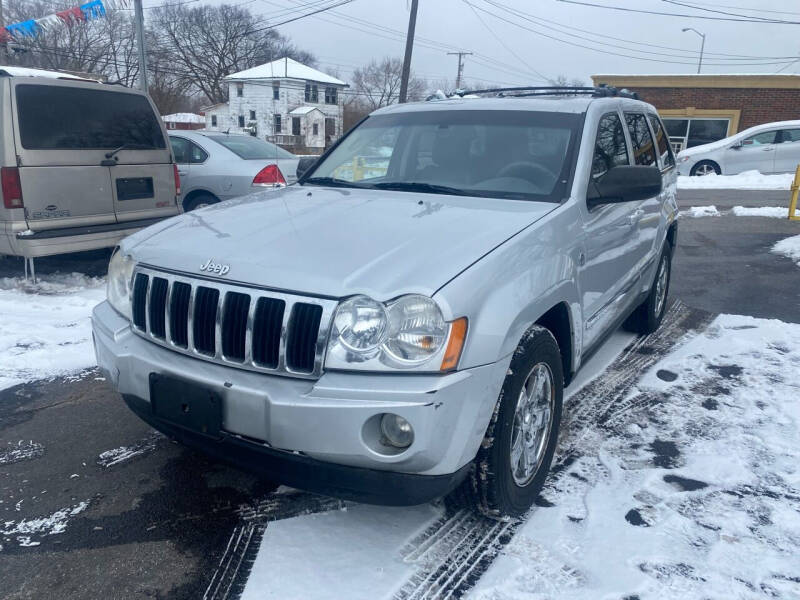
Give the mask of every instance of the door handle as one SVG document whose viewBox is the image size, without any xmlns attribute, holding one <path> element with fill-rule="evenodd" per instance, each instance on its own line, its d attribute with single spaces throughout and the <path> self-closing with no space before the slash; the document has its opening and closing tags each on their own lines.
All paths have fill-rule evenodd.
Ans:
<svg viewBox="0 0 800 600">
<path fill-rule="evenodd" d="M 187 174 L 189 172 L 187 171 L 183 170 L 178 170 L 178 174 L 182 176 Z"/>
<path fill-rule="evenodd" d="M 763 148 L 762 151 L 773 151 L 774 149 L 774 147 L 765 147 L 767 148 Z"/>
<path fill-rule="evenodd" d="M 629 216 L 629 225 L 633 226 L 637 225 L 644 213 L 644 210 L 638 209 Z"/>
</svg>

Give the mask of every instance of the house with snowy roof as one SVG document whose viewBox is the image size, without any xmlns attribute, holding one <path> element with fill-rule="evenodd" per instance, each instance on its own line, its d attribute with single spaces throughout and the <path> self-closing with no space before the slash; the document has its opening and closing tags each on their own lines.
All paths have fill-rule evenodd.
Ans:
<svg viewBox="0 0 800 600">
<path fill-rule="evenodd" d="M 342 135 L 343 115 L 343 90 L 349 86 L 340 80 L 285 56 L 280 59 L 226 76 L 229 89 L 229 102 L 204 108 L 206 130 L 247 133 L 278 144 L 296 152 L 321 152 Z"/>
<path fill-rule="evenodd" d="M 175 114 L 162 115 L 162 120 L 165 124 L 166 128 L 172 130 L 189 130 L 200 129 L 205 126 L 205 118 L 203 115 L 192 113 L 173 113 Z"/>
</svg>

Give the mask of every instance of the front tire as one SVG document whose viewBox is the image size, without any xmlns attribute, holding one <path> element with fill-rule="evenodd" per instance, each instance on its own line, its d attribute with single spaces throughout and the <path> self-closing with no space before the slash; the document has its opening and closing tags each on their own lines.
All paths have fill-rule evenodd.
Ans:
<svg viewBox="0 0 800 600">
<path fill-rule="evenodd" d="M 665 241 L 654 281 L 646 299 L 631 315 L 625 323 L 626 329 L 644 335 L 650 334 L 657 330 L 661 323 L 666 310 L 671 274 L 672 249 L 669 241 Z"/>
<path fill-rule="evenodd" d="M 209 205 L 218 203 L 219 199 L 212 195 L 206 193 L 202 193 L 194 196 L 189 200 L 184 201 L 183 205 L 184 209 L 184 212 L 189 212 Z"/>
<path fill-rule="evenodd" d="M 710 160 L 703 160 L 693 166 L 690 172 L 690 176 L 704 176 L 714 174 L 721 175 L 721 169 L 718 164 Z"/>
<path fill-rule="evenodd" d="M 562 411 L 563 391 L 562 362 L 558 344 L 549 330 L 535 325 L 526 334 L 514 354 L 491 420 L 480 448 L 467 477 L 448 499 L 449 503 L 461 507 L 468 506 L 489 517 L 521 516 L 529 509 L 540 492 L 550 467 L 557 442 Z"/>
</svg>

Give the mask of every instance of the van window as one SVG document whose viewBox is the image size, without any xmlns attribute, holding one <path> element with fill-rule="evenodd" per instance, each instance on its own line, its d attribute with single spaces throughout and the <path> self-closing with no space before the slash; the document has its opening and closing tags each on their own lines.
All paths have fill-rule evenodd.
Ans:
<svg viewBox="0 0 800 600">
<path fill-rule="evenodd" d="M 616 113 L 608 113 L 601 118 L 598 124 L 597 136 L 592 164 L 592 176 L 595 180 L 603 175 L 614 166 L 625 165 L 629 164 L 628 152 L 624 132 L 620 118 Z"/>
<path fill-rule="evenodd" d="M 634 151 L 635 164 L 638 165 L 648 166 L 656 164 L 656 154 L 653 140 L 644 115 L 639 113 L 626 113 L 625 116 L 629 131 Z"/>
<path fill-rule="evenodd" d="M 26 150 L 116 149 L 124 145 L 138 149 L 160 149 L 166 146 L 160 125 L 149 102 L 144 95 L 85 88 L 22 84 L 16 86 L 17 110 L 21 143 Z"/>
</svg>

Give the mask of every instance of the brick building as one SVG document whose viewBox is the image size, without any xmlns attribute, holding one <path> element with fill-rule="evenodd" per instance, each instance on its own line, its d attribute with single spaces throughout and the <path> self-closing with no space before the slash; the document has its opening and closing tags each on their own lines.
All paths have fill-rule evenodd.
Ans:
<svg viewBox="0 0 800 600">
<path fill-rule="evenodd" d="M 678 150 L 718 140 L 753 126 L 769 122 L 800 119 L 800 75 L 768 74 L 737 75 L 725 74 L 688 74 L 680 75 L 592 75 L 594 85 L 604 84 L 637 92 L 642 99 L 654 105 L 664 120 L 674 148 Z"/>
</svg>

